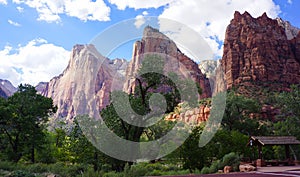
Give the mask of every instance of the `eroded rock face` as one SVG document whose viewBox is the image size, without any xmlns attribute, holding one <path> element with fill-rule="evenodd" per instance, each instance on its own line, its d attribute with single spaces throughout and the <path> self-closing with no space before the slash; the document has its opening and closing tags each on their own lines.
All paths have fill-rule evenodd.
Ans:
<svg viewBox="0 0 300 177">
<path fill-rule="evenodd" d="M 70 122 L 76 115 L 87 114 L 95 119 L 99 119 L 99 111 L 109 104 L 109 95 L 112 90 L 117 89 L 122 89 L 123 83 L 121 81 L 123 77 L 119 72 L 122 65 L 114 66 L 111 61 L 101 55 L 93 45 L 75 45 L 73 48 L 70 58 L 69 64 L 62 74 L 52 79 L 46 85 L 42 92 L 42 95 L 52 98 L 54 103 L 58 108 L 56 118 L 63 118 Z M 112 83 L 116 80 L 116 84 Z"/>
<path fill-rule="evenodd" d="M 45 92 L 45 90 L 48 84 L 48 82 L 39 82 L 37 86 L 34 88 L 36 89 L 38 93 L 43 94 L 41 93 Z"/>
<path fill-rule="evenodd" d="M 244 93 L 247 94 L 247 89 L 260 88 L 266 88 L 277 91 L 287 91 L 291 84 L 300 84 L 300 55 L 299 32 L 295 38 L 289 40 L 286 33 L 286 29 L 275 20 L 268 18 L 265 12 L 261 17 L 254 18 L 248 13 L 241 14 L 236 12 L 233 19 L 227 29 L 224 44 L 224 53 L 221 62 L 222 68 L 225 74 L 226 88 L 238 87 L 240 93 Z"/>
<path fill-rule="evenodd" d="M 195 81 L 199 83 L 203 92 L 202 97 L 207 97 L 211 96 L 209 82 L 201 72 L 196 63 L 180 52 L 175 43 L 163 34 L 150 27 L 145 28 L 142 40 L 135 43 L 132 60 L 129 65 L 125 59 L 120 59 L 110 60 L 100 55 L 93 45 L 77 45 L 73 48 L 68 66 L 61 75 L 54 77 L 49 83 L 41 83 L 36 87 L 42 95 L 52 98 L 54 103 L 58 108 L 56 117 L 65 119 L 70 122 L 76 115 L 83 114 L 87 114 L 97 119 L 99 118 L 99 111 L 110 103 L 109 97 L 112 90 L 124 90 L 128 92 L 133 92 L 134 84 L 134 77 L 137 73 L 145 54 L 152 53 L 159 54 L 165 58 L 165 64 L 164 71 L 167 73 L 172 71 L 177 73 L 181 76 L 186 78 L 190 77 Z M 124 78 L 127 77 L 126 83 Z"/>
<path fill-rule="evenodd" d="M 196 63 L 185 55 L 177 48 L 176 44 L 165 35 L 159 32 L 158 30 L 149 26 L 144 29 L 143 40 L 135 42 L 133 49 L 133 54 L 131 62 L 130 62 L 126 71 L 126 82 L 124 86 L 124 91 L 131 93 L 134 91 L 135 85 L 135 78 L 143 60 L 146 54 L 157 54 L 164 58 L 165 65 L 164 66 L 164 74 L 169 74 L 167 73 L 173 72 L 177 74 L 182 78 L 189 78 L 198 83 L 202 89 L 202 93 L 201 97 L 206 98 L 211 96 L 211 92 L 210 88 L 209 81 L 201 72 Z"/>
<path fill-rule="evenodd" d="M 0 97 L 5 98 L 7 98 L 8 97 L 4 91 L 3 92 L 2 88 L 0 88 Z"/>
<path fill-rule="evenodd" d="M 276 18 L 277 21 L 279 25 L 285 29 L 286 35 L 288 40 L 290 40 L 296 37 L 300 31 L 300 29 L 291 25 L 290 22 L 286 21 L 284 21 L 284 20 L 280 18 Z"/>
<path fill-rule="evenodd" d="M 178 112 L 171 113 L 167 115 L 166 114 L 165 120 L 172 121 L 179 121 L 184 122 L 191 125 L 198 125 L 204 122 L 208 121 L 209 115 L 210 115 L 211 107 L 210 105 L 206 105 L 202 104 L 195 108 L 186 110 L 187 109 L 182 109 L 182 104 L 180 104 L 176 107 L 177 111 Z"/>
<path fill-rule="evenodd" d="M 0 96 L 6 98 L 14 94 L 17 90 L 18 89 L 14 87 L 10 81 L 6 80 L 4 80 L 0 79 Z"/>
</svg>

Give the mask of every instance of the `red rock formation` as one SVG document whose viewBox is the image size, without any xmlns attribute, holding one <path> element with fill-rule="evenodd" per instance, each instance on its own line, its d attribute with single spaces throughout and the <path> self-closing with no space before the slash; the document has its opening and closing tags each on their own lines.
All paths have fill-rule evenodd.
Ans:
<svg viewBox="0 0 300 177">
<path fill-rule="evenodd" d="M 260 17 L 254 18 L 247 12 L 241 15 L 239 12 L 236 12 L 233 19 L 227 28 L 224 43 L 224 53 L 221 61 L 221 65 L 225 75 L 225 79 L 227 83 L 226 88 L 238 87 L 240 93 L 245 93 L 247 89 L 260 88 L 266 88 L 277 91 L 288 90 L 291 84 L 300 84 L 300 34 L 295 38 L 288 41 L 285 29 L 278 24 L 277 20 L 269 19 L 265 13 Z"/>
<path fill-rule="evenodd" d="M 209 80 L 202 74 L 196 63 L 185 55 L 177 48 L 176 44 L 165 35 L 159 32 L 158 30 L 149 26 L 144 29 L 143 40 L 135 42 L 133 49 L 133 54 L 132 59 L 126 71 L 126 75 L 127 81 L 124 86 L 124 90 L 128 92 L 132 92 L 135 86 L 134 79 L 141 64 L 143 60 L 144 55 L 148 53 L 153 53 L 158 54 L 164 57 L 165 62 L 164 71 L 166 74 L 170 72 L 174 72 L 180 76 L 185 77 L 183 78 L 191 77 L 195 82 L 199 83 L 202 89 L 202 93 L 201 97 L 204 98 L 210 97 L 211 95 Z"/>
<path fill-rule="evenodd" d="M 177 108 L 179 111 L 179 113 L 172 113 L 166 116 L 165 119 L 169 121 L 180 121 L 193 125 L 199 125 L 199 124 L 207 121 L 209 117 L 211 109 L 212 108 L 207 105 L 200 105 L 199 107 L 192 109 L 186 110 L 182 110 L 181 105 L 180 103 L 179 106 Z"/>
</svg>

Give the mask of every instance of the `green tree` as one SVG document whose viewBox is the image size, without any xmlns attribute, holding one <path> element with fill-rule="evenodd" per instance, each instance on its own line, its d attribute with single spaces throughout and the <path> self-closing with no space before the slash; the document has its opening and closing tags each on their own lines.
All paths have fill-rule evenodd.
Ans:
<svg viewBox="0 0 300 177">
<path fill-rule="evenodd" d="M 199 139 L 204 127 L 205 126 L 201 125 L 196 127 L 192 130 L 192 132 L 182 146 L 175 151 L 169 156 L 171 156 L 179 158 L 183 165 L 184 170 L 185 169 L 189 169 L 191 173 L 192 172 L 197 169 L 200 170 L 205 166 L 209 165 L 209 163 L 208 159 L 209 154 L 207 154 L 206 146 L 202 148 L 199 147 Z"/>
<path fill-rule="evenodd" d="M 255 116 L 260 111 L 260 107 L 259 103 L 255 100 L 250 98 L 244 97 L 246 96 L 236 94 L 234 91 L 230 91 L 227 93 L 226 102 L 226 106 L 224 114 L 222 121 L 222 126 L 230 131 L 235 130 L 247 135 L 251 135 L 254 134 L 259 135 L 264 133 L 264 131 L 260 125 L 258 119 L 259 118 Z M 252 115 L 253 117 L 249 116 Z"/>
<path fill-rule="evenodd" d="M 9 144 L 8 148 L 10 152 L 11 159 L 16 162 L 20 160 L 21 157 L 27 154 L 30 154 L 30 159 L 34 164 L 35 160 L 35 150 L 42 148 L 42 145 L 45 141 L 45 126 L 48 120 L 48 117 L 56 111 L 56 107 L 53 106 L 53 102 L 51 98 L 47 98 L 39 95 L 33 86 L 21 84 L 18 88 L 17 92 L 6 100 L 5 106 L 1 110 L 1 131 L 5 134 L 5 138 L 8 140 Z"/>
<path fill-rule="evenodd" d="M 298 85 L 293 85 L 290 92 L 283 92 L 278 94 L 278 92 L 275 98 L 277 105 L 277 107 L 281 108 L 281 114 L 277 117 L 279 121 L 274 124 L 273 128 L 273 132 L 275 135 L 284 136 L 293 136 L 297 137 L 298 140 L 300 140 L 300 92 L 300 86 Z M 300 153 L 299 146 L 295 146 L 295 147 L 291 146 L 291 149 L 295 159 L 299 159 L 300 157 Z"/>
</svg>

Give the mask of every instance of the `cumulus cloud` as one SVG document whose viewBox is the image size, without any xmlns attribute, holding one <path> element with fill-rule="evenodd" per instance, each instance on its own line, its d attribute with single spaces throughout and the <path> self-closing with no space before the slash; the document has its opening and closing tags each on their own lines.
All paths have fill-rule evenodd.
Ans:
<svg viewBox="0 0 300 177">
<path fill-rule="evenodd" d="M 19 6 L 15 8 L 17 8 L 17 9 L 20 13 L 24 12 L 24 8 L 23 8 Z"/>
<path fill-rule="evenodd" d="M 140 28 L 145 22 L 145 19 L 143 15 L 138 15 L 137 17 L 136 15 L 134 26 L 135 24 L 136 28 Z"/>
<path fill-rule="evenodd" d="M 0 4 L 7 5 L 7 0 L 0 0 Z"/>
<path fill-rule="evenodd" d="M 28 83 L 32 85 L 36 85 L 41 81 L 49 81 L 53 76 L 58 75 L 66 68 L 69 58 L 69 54 L 70 52 L 61 47 L 50 44 L 44 39 L 36 39 L 31 41 L 26 45 L 15 49 L 10 46 L 6 46 L 3 50 L 0 50 L 0 63 L 1 61 L 0 70 L 0 78 L 9 80 L 16 86 L 21 83 Z"/>
<path fill-rule="evenodd" d="M 20 24 L 9 19 L 8 22 L 10 24 L 14 26 L 18 27 L 22 26 Z"/>
<path fill-rule="evenodd" d="M 145 16 L 149 15 L 148 14 L 148 13 L 149 12 L 145 11 L 141 13 L 143 14 L 142 15 L 138 15 L 136 16 L 134 26 L 135 24 L 136 28 L 139 28 L 145 23 L 146 19 L 145 21 Z"/>
<path fill-rule="evenodd" d="M 210 46 L 213 51 L 217 56 L 221 56 L 222 52 L 222 48 L 219 47 L 225 37 L 226 28 L 230 21 L 233 17 L 235 11 L 239 11 L 243 13 L 244 11 L 248 11 L 252 16 L 257 17 L 263 14 L 263 12 L 267 12 L 269 17 L 277 17 L 280 12 L 280 7 L 271 0 L 232 0 L 228 1 L 222 0 L 215 0 L 211 1 L 205 0 L 176 0 L 171 3 L 165 8 L 163 12 L 159 17 L 169 19 L 175 20 L 186 25 L 200 34 L 207 42 Z M 165 31 L 168 26 L 161 25 L 160 30 Z M 168 36 L 172 39 L 172 34 Z M 184 36 L 189 34 L 181 34 Z M 193 47 L 198 47 L 197 45 Z"/>
<path fill-rule="evenodd" d="M 69 16 L 77 18 L 84 21 L 90 20 L 95 21 L 109 21 L 110 9 L 104 2 L 103 0 L 94 0 L 96 1 L 88 0 L 82 0 L 78 1 L 68 0 L 56 0 L 52 1 L 36 0 L 13 0 L 14 3 L 19 4 L 25 4 L 30 7 L 36 9 L 39 15 L 38 20 L 42 21 L 51 22 L 60 22 L 60 15 L 65 14 Z"/>
<path fill-rule="evenodd" d="M 291 1 L 293 0 L 291 0 L 286 1 L 290 4 L 294 3 Z"/>
<path fill-rule="evenodd" d="M 125 10 L 128 6 L 128 8 L 141 9 L 154 8 L 158 8 L 162 6 L 164 6 L 174 1 L 175 0 L 108 0 L 109 2 L 110 3 L 116 5 L 119 10 Z"/>
</svg>

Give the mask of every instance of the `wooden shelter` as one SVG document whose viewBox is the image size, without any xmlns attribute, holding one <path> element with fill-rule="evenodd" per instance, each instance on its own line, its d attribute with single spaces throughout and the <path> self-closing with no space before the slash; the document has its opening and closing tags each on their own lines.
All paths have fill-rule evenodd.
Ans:
<svg viewBox="0 0 300 177">
<path fill-rule="evenodd" d="M 261 162 L 263 158 L 262 149 L 263 146 L 267 146 L 280 145 L 285 146 L 285 153 L 287 161 L 290 161 L 290 157 L 289 146 L 292 145 L 300 145 L 300 141 L 297 140 L 296 137 L 292 136 L 251 136 L 248 143 L 249 146 L 257 146 L 258 148 L 258 158 Z"/>
</svg>

